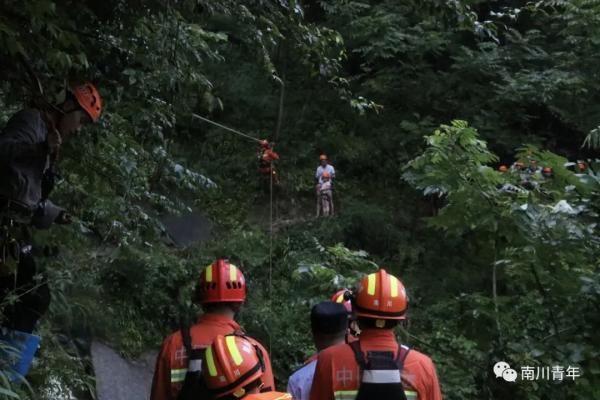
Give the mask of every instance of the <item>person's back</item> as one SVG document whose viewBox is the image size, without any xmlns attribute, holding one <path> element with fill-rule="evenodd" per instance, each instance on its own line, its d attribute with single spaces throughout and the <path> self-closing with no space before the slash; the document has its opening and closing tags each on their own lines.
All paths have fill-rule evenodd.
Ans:
<svg viewBox="0 0 600 400">
<path fill-rule="evenodd" d="M 403 284 L 395 277 L 382 270 L 362 278 L 352 306 L 356 313 L 361 333 L 358 342 L 354 342 L 350 345 L 338 345 L 327 349 L 319 354 L 311 393 L 310 400 L 349 400 L 369 398 L 375 398 L 379 395 L 394 393 L 394 398 L 413 400 L 441 400 L 441 392 L 435 368 L 431 359 L 423 354 L 398 344 L 392 329 L 404 319 L 408 305 L 408 300 Z M 377 363 L 387 365 L 383 372 L 371 367 Z M 388 368 L 393 361 L 393 369 Z"/>
<path fill-rule="evenodd" d="M 329 379 L 323 372 L 316 374 L 313 383 L 313 391 L 310 396 L 310 400 L 354 399 L 358 392 L 360 372 L 354 352 L 348 344 L 342 344 L 327 349 L 319 354 L 318 367 L 321 371 L 328 371 Z M 429 357 L 411 348 L 405 358 L 401 374 L 404 390 L 407 400 L 441 400 L 441 394 L 431 382 L 437 382 L 437 376 L 433 362 Z M 363 353 L 374 352 L 389 352 L 396 354 L 399 349 L 393 331 L 389 330 L 375 330 L 363 329 L 358 342 Z"/>
<path fill-rule="evenodd" d="M 180 330 L 168 336 L 164 341 L 160 352 L 157 358 L 151 393 L 151 400 L 184 400 L 179 397 L 187 398 L 188 393 L 193 396 L 194 387 L 198 382 L 202 366 L 200 360 L 203 350 L 209 346 L 217 336 L 241 333 L 241 328 L 234 319 L 234 315 L 240 308 L 246 297 L 246 288 L 244 276 L 238 268 L 223 259 L 216 261 L 202 271 L 200 281 L 197 288 L 197 296 L 205 312 L 188 331 L 190 340 L 191 358 L 186 349 L 183 332 Z M 271 364 L 268 355 L 265 350 L 265 372 L 262 377 L 264 386 L 274 388 L 274 382 Z M 195 350 L 199 350 L 197 354 L 193 354 Z"/>
</svg>

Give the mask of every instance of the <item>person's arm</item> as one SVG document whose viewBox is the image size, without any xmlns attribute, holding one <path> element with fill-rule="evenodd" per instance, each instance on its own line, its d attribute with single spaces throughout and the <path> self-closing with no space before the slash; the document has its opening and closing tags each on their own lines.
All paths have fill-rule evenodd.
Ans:
<svg viewBox="0 0 600 400">
<path fill-rule="evenodd" d="M 36 158 L 43 157 L 48 151 L 45 126 L 39 115 L 32 111 L 22 111 L 11 118 L 3 131 L 0 135 L 0 159 L 4 161 L 11 161 L 18 158 Z"/>
<path fill-rule="evenodd" d="M 292 377 L 291 376 L 289 380 L 288 379 L 287 392 L 291 394 L 295 400 L 300 400 L 301 398 L 301 391 L 299 386 L 295 379 Z"/>
<path fill-rule="evenodd" d="M 164 342 L 157 359 L 152 384 L 150 400 L 173 400 L 171 394 L 171 382 L 169 345 L 168 337 Z"/>
<path fill-rule="evenodd" d="M 318 357 L 310 395 L 310 400 L 334 400 L 333 385 L 331 378 L 332 374 L 332 361 L 330 356 L 326 357 L 320 356 Z"/>
<path fill-rule="evenodd" d="M 430 358 L 430 364 L 429 368 L 430 376 L 430 381 L 428 385 L 427 384 L 428 390 L 427 399 L 432 400 L 442 400 L 442 395 L 440 386 L 435 366 Z"/>
<path fill-rule="evenodd" d="M 70 219 L 71 219 L 70 215 L 66 211 L 66 210 L 56 205 L 49 200 L 44 200 L 46 201 L 41 202 L 39 207 L 36 211 L 32 219 L 33 226 L 39 229 L 48 229 L 53 223 L 66 224 L 71 222 Z"/>
</svg>

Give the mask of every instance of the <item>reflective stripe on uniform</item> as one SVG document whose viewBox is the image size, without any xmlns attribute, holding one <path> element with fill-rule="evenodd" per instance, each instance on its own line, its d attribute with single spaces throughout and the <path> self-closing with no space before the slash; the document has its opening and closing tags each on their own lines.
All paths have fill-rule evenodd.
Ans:
<svg viewBox="0 0 600 400">
<path fill-rule="evenodd" d="M 202 370 L 202 360 L 200 359 L 193 359 L 195 360 L 190 360 L 188 368 L 190 372 L 197 372 Z"/>
<path fill-rule="evenodd" d="M 414 391 L 410 390 L 404 389 L 404 392 L 406 396 L 407 400 L 418 400 L 418 393 Z"/>
<path fill-rule="evenodd" d="M 353 400 L 355 399 L 358 392 L 357 390 L 351 390 L 349 391 L 336 391 L 334 392 L 334 396 L 335 400 Z"/>
<path fill-rule="evenodd" d="M 400 370 L 366 370 L 363 372 L 362 381 L 363 383 L 384 384 L 401 383 L 400 374 Z"/>
<path fill-rule="evenodd" d="M 171 369 L 171 383 L 176 383 L 183 382 L 185 379 L 186 374 L 188 370 L 186 369 L 188 368 L 184 368 L 180 369 Z"/>
<path fill-rule="evenodd" d="M 335 400 L 354 400 L 358 392 L 357 390 L 354 390 L 350 391 L 336 391 L 334 392 L 334 396 Z M 417 392 L 412 390 L 404 389 L 404 392 L 406 396 L 407 400 L 418 400 L 418 394 Z"/>
</svg>

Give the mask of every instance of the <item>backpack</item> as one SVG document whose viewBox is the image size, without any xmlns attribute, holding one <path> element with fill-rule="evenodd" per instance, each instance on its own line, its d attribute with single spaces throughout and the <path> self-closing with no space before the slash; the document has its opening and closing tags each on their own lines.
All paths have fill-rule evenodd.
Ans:
<svg viewBox="0 0 600 400">
<path fill-rule="evenodd" d="M 353 351 L 361 372 L 360 385 L 355 400 L 371 400 L 375 399 L 386 400 L 407 400 L 401 380 L 401 374 L 405 360 L 410 350 L 408 347 L 400 345 L 397 354 L 387 351 L 368 351 L 366 355 L 360 350 L 360 342 L 358 341 L 349 344 Z"/>
</svg>

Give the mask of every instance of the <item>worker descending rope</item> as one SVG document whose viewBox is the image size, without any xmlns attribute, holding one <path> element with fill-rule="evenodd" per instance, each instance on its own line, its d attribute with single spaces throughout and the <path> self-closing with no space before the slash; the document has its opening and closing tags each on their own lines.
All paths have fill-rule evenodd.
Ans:
<svg viewBox="0 0 600 400">
<path fill-rule="evenodd" d="M 195 399 L 230 400 L 292 400 L 291 396 L 287 393 L 273 392 L 271 388 L 267 389 L 264 385 L 264 376 L 266 372 L 266 363 L 268 356 L 263 348 L 257 341 L 246 336 L 238 335 L 218 335 L 202 355 L 202 376 L 206 390 L 206 396 L 201 392 L 195 394 Z"/>
<path fill-rule="evenodd" d="M 274 167 L 274 162 L 279 160 L 279 156 L 272 148 L 272 144 L 265 139 L 261 139 L 259 144 L 260 144 L 258 152 L 259 167 L 259 171 L 261 175 L 268 183 L 268 187 L 270 187 L 270 180 L 273 179 L 273 183 L 275 186 L 279 186 L 279 179 L 276 171 Z"/>
<path fill-rule="evenodd" d="M 90 83 L 69 85 L 64 101 L 56 105 L 48 103 L 20 111 L 11 117 L 0 136 L 0 305 L 10 292 L 16 295 L 16 301 L 1 311 L 0 324 L 13 332 L 21 332 L 21 336 L 32 333 L 39 318 L 45 314 L 50 304 L 50 292 L 45 275 L 41 281 L 35 278 L 38 272 L 33 255 L 31 226 L 40 229 L 48 229 L 53 224 L 68 224 L 73 220 L 66 210 L 53 204 L 49 199 L 56 179 L 55 168 L 63 142 L 67 141 L 84 125 L 98 121 L 102 110 L 102 100 L 96 87 Z"/>
</svg>

